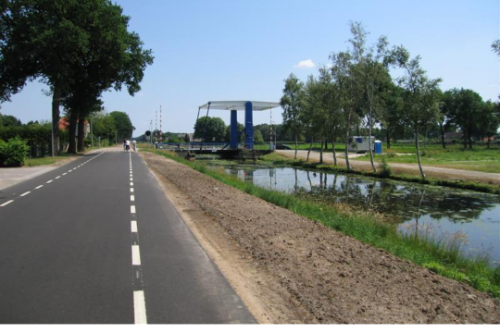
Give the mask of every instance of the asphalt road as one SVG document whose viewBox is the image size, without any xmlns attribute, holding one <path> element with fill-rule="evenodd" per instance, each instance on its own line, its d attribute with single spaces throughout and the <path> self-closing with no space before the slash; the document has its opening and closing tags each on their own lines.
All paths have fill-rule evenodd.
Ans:
<svg viewBox="0 0 500 333">
<path fill-rule="evenodd" d="M 85 156 L 52 171 L 0 191 L 0 317 L 0 323 L 254 323 L 255 320 L 202 248 L 165 196 L 153 176 L 137 154 L 117 151 Z"/>
</svg>

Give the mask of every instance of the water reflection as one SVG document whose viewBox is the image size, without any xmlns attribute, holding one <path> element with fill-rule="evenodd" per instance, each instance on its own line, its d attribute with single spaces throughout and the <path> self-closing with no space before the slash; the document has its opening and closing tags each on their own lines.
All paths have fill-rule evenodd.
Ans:
<svg viewBox="0 0 500 333">
<path fill-rule="evenodd" d="M 254 165 L 234 166 L 224 166 L 226 172 L 259 186 L 311 198 L 319 201 L 345 204 L 364 210 L 371 210 L 389 215 L 391 219 L 399 223 L 401 232 L 420 231 L 438 230 L 441 235 L 465 235 L 464 250 L 470 252 L 488 252 L 494 265 L 500 265 L 500 200 L 499 196 L 467 191 L 376 179 L 354 175 L 329 174 L 318 171 L 301 170 L 289 167 L 277 168 Z"/>
</svg>

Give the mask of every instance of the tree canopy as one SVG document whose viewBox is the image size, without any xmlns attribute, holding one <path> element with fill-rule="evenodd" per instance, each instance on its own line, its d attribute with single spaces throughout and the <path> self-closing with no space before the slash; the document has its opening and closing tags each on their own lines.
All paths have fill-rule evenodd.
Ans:
<svg viewBox="0 0 500 333">
<path fill-rule="evenodd" d="M 119 90 L 125 85 L 131 95 L 139 91 L 145 68 L 153 62 L 152 50 L 143 50 L 143 43 L 136 33 L 127 31 L 130 17 L 123 15 L 121 7 L 108 0 L 10 0 L 2 2 L 2 12 L 0 18 L 0 100 L 8 100 L 12 94 L 21 90 L 27 80 L 40 79 L 51 87 L 53 98 L 52 112 L 54 133 L 56 137 L 58 132 L 59 104 L 62 100 L 70 113 L 78 113 L 69 118 L 73 120 L 87 116 L 94 106 L 101 103 L 99 99 L 103 91 L 111 88 Z"/>
</svg>

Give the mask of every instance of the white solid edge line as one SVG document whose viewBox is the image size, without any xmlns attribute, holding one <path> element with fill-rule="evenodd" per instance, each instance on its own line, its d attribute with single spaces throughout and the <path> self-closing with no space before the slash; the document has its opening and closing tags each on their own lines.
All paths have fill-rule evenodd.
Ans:
<svg viewBox="0 0 500 333">
<path fill-rule="evenodd" d="M 9 201 L 8 201 L 4 203 L 1 205 L 0 206 L 1 207 L 3 207 L 13 202 L 15 200 L 11 200 Z"/>
<path fill-rule="evenodd" d="M 136 233 L 138 232 L 137 221 L 131 221 L 131 232 Z"/>
<path fill-rule="evenodd" d="M 133 292 L 134 304 L 134 319 L 135 324 L 147 324 L 147 319 L 145 302 L 144 291 L 140 290 L 139 291 L 135 291 Z"/>
<path fill-rule="evenodd" d="M 140 266 L 141 264 L 140 254 L 140 250 L 139 245 L 132 245 L 132 265 L 135 266 Z"/>
<path fill-rule="evenodd" d="M 20 195 L 22 197 L 23 197 L 31 193 L 31 191 L 27 191 L 29 192 L 26 192 Z"/>
</svg>

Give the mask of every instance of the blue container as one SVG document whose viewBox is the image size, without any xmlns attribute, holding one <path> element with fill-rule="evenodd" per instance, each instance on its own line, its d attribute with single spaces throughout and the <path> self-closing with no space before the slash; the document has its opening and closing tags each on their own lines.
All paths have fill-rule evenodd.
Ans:
<svg viewBox="0 0 500 333">
<path fill-rule="evenodd" d="M 382 142 L 379 140 L 375 140 L 374 143 L 374 148 L 375 154 L 382 154 Z"/>
</svg>

